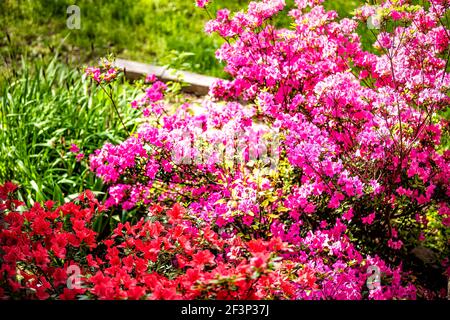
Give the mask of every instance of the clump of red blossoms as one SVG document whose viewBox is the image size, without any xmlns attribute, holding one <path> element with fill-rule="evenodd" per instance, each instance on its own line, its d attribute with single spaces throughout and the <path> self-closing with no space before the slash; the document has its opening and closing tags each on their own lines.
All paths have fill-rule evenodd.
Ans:
<svg viewBox="0 0 450 320">
<path fill-rule="evenodd" d="M 94 299 L 299 299 L 327 298 L 344 299 L 361 298 L 368 275 L 366 271 L 368 265 L 377 265 L 391 283 L 370 293 L 371 298 L 413 298 L 416 290 L 411 284 L 404 286 L 400 269 L 391 269 L 378 258 L 364 257 L 358 253 L 343 234 L 344 228 L 309 234 L 295 247 L 274 236 L 270 240 L 250 239 L 220 235 L 203 222 L 191 215 L 177 203 L 170 210 L 154 204 L 150 206 L 148 217 L 133 224 L 120 222 L 110 235 L 100 240 L 97 233 L 93 230 L 96 218 L 105 210 L 89 190 L 72 202 L 57 207 L 51 200 L 26 210 L 13 196 L 15 186 L 9 183 L 1 187 L 0 199 L 2 219 L 0 229 L 0 294 L 1 298 L 54 299 L 72 299 L 84 297 Z M 77 270 L 78 274 L 73 274 L 71 270 Z"/>
<path fill-rule="evenodd" d="M 216 54 L 225 64 L 231 80 L 218 80 L 210 89 L 210 98 L 200 107 L 185 102 L 172 114 L 163 99 L 168 87 L 152 77 L 144 96 L 131 103 L 133 108 L 142 108 L 146 120 L 133 135 L 117 146 L 109 142 L 90 156 L 90 167 L 108 186 L 107 201 L 101 205 L 88 192 L 75 201 L 54 208 L 52 203 L 17 210 L 19 204 L 12 195 L 15 187 L 9 183 L 1 188 L 2 227 L 0 234 L 2 296 L 10 298 L 21 298 L 180 299 L 404 299 L 444 297 L 449 276 L 450 178 L 450 153 L 443 141 L 448 135 L 448 122 L 442 115 L 448 110 L 450 83 L 448 70 L 450 31 L 443 18 L 449 11 L 448 1 L 432 1 L 425 7 L 412 5 L 407 1 L 385 1 L 378 6 L 365 6 L 357 10 L 353 19 L 338 19 L 337 12 L 325 10 L 321 0 L 297 0 L 288 15 L 294 20 L 291 28 L 278 28 L 272 23 L 277 15 L 284 13 L 285 1 L 249 2 L 248 10 L 234 13 L 219 9 L 215 19 L 207 23 L 205 31 L 217 33 L 226 40 Z M 117 209 L 132 213 L 134 222 L 112 223 L 111 233 L 100 235 L 94 231 L 98 216 Z M 435 280 L 431 282 L 425 273 L 431 270 L 414 262 L 411 255 L 418 246 L 436 249 L 433 270 Z M 356 30 L 359 23 L 368 26 L 375 35 L 371 52 L 364 50 Z M 70 266 L 78 267 L 81 285 L 72 286 Z M 208 10 L 207 1 L 197 1 L 198 6 Z M 100 79 L 96 69 L 88 71 L 94 79 Z"/>
</svg>

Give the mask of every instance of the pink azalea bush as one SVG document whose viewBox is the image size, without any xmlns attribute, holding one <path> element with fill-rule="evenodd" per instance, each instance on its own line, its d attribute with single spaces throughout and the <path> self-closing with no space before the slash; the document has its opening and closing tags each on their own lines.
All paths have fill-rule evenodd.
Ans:
<svg viewBox="0 0 450 320">
<path fill-rule="evenodd" d="M 0 226 L 0 250 L 2 254 L 0 273 L 0 298 L 57 299 L 72 299 L 81 297 L 93 299 L 315 299 L 319 298 L 348 299 L 360 299 L 367 275 L 365 269 L 368 264 L 379 267 L 390 285 L 370 292 L 369 298 L 414 298 L 415 286 L 402 284 L 401 269 L 391 269 L 377 257 L 364 257 L 356 250 L 342 233 L 346 229 L 340 226 L 324 232 L 311 233 L 295 247 L 275 236 L 268 240 L 226 236 L 216 233 L 205 221 L 189 216 L 184 208 L 176 203 L 170 210 L 157 205 L 149 206 L 149 219 L 142 218 L 135 224 L 119 223 L 110 236 L 100 240 L 94 228 L 95 222 L 105 209 L 89 191 L 81 195 L 78 199 L 60 206 L 51 201 L 18 211 L 24 204 L 14 198 L 15 185 L 9 183 L 0 187 L 0 204 L 4 218 Z M 340 246 L 330 245 L 330 241 L 338 241 Z"/>
<path fill-rule="evenodd" d="M 379 6 L 362 6 L 352 19 L 338 19 L 336 12 L 324 10 L 321 0 L 297 0 L 288 14 L 294 20 L 291 28 L 277 29 L 272 22 L 285 8 L 285 0 L 249 2 L 248 10 L 233 14 L 224 8 L 216 12 L 216 18 L 206 24 L 205 31 L 221 35 L 225 41 L 215 56 L 224 63 L 231 80 L 218 80 L 210 89 L 210 97 L 200 107 L 186 102 L 173 111 L 165 99 L 169 87 L 152 76 L 147 77 L 148 89 L 130 105 L 141 110 L 146 120 L 133 135 L 119 145 L 106 144 L 90 156 L 90 167 L 109 187 L 103 210 L 124 210 L 133 213 L 133 223 L 120 224 L 104 239 L 97 235 L 103 255 L 88 250 L 89 259 L 80 261 L 86 286 L 68 297 L 114 298 L 321 299 L 397 299 L 436 298 L 445 296 L 446 277 L 450 276 L 449 260 L 450 204 L 450 152 L 442 144 L 443 137 L 448 134 L 448 121 L 441 115 L 448 110 L 450 78 L 448 67 L 450 31 L 443 23 L 450 5 L 448 1 L 432 0 L 426 8 L 403 1 L 385 1 Z M 8 281 L 7 297 L 31 286 L 26 280 L 18 280 L 14 265 L 51 265 L 52 261 L 25 260 L 33 256 L 14 253 L 18 235 L 29 234 L 28 223 L 15 210 L 7 209 L 6 222 L 0 232 L 1 251 L 11 253 L 2 262 L 3 281 Z M 409 261 L 411 249 L 422 244 L 438 247 L 440 282 L 431 284 L 422 281 Z M 87 74 L 99 84 L 115 79 L 118 70 L 103 67 L 86 69 Z M 356 30 L 358 25 L 369 26 L 374 36 L 373 51 L 365 51 Z M 66 291 L 46 285 L 47 293 L 56 297 Z M 45 241 L 33 249 L 53 252 Z M 209 1 L 196 1 L 197 6 L 207 11 Z M 435 242 L 437 232 L 445 240 L 439 247 Z M 58 267 L 66 266 L 73 258 L 64 258 Z M 373 283 L 372 270 L 376 270 L 378 280 Z M 47 219 L 56 219 L 58 214 L 50 214 Z M 16 233 L 9 232 L 12 224 Z"/>
</svg>

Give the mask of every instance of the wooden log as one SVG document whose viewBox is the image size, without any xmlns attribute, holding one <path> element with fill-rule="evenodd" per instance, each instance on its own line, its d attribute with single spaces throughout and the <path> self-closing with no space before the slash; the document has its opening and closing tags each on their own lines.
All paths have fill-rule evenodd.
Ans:
<svg viewBox="0 0 450 320">
<path fill-rule="evenodd" d="M 115 66 L 124 70 L 125 76 L 130 80 L 142 79 L 146 74 L 155 74 L 162 82 L 174 81 L 178 80 L 176 75 L 177 73 L 181 75 L 181 79 L 188 85 L 182 88 L 183 92 L 194 94 L 199 96 L 208 95 L 210 85 L 218 78 L 182 71 L 170 70 L 164 67 L 158 66 L 122 59 L 116 59 Z"/>
</svg>

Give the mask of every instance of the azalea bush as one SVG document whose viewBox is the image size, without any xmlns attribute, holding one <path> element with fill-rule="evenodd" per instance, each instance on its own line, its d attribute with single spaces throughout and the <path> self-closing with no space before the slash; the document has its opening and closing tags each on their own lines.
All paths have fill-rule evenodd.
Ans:
<svg viewBox="0 0 450 320">
<path fill-rule="evenodd" d="M 150 207 L 150 220 L 143 219 L 134 225 L 120 223 L 110 236 L 101 241 L 97 241 L 94 226 L 96 218 L 104 209 L 89 191 L 83 194 L 75 201 L 56 207 L 54 202 L 48 200 L 43 206 L 36 204 L 31 209 L 18 213 L 16 209 L 24 204 L 10 197 L 17 187 L 8 182 L 1 189 L 2 211 L 7 212 L 1 230 L 2 267 L 0 271 L 1 296 L 44 299 L 51 298 L 72 299 L 78 296 L 105 299 L 142 298 L 165 299 L 211 297 L 260 298 L 267 294 L 281 295 L 269 287 L 275 282 L 284 282 L 279 273 L 270 271 L 275 269 L 276 254 L 285 248 L 278 238 L 267 242 L 255 240 L 246 242 L 235 239 L 224 240 L 203 223 L 184 220 L 185 210 L 177 203 L 169 211 L 160 206 Z M 73 266 L 78 273 L 73 280 L 68 275 Z"/>
<path fill-rule="evenodd" d="M 296 7 L 288 12 L 293 21 L 291 29 L 279 29 L 271 22 L 284 13 L 285 0 L 250 2 L 247 10 L 233 14 L 225 9 L 211 13 L 208 0 L 196 5 L 216 17 L 205 25 L 206 32 L 219 34 L 225 42 L 215 55 L 225 64 L 231 80 L 218 80 L 210 89 L 209 97 L 202 104 L 166 102 L 174 89 L 151 75 L 144 80 L 148 87 L 130 105 L 142 111 L 144 122 L 121 144 L 107 143 L 89 156 L 90 168 L 108 187 L 107 200 L 100 205 L 88 192 L 77 201 L 57 208 L 47 205 L 17 211 L 12 185 L 5 185 L 2 197 L 4 219 L 1 232 L 3 294 L 8 297 L 18 296 L 119 299 L 123 298 L 246 299 L 404 299 L 445 297 L 449 269 L 450 199 L 450 152 L 445 142 L 448 136 L 449 75 L 450 31 L 446 23 L 450 2 L 431 0 L 425 7 L 405 1 L 385 1 L 379 6 L 367 5 L 355 11 L 354 18 L 339 19 L 335 12 L 325 10 L 321 0 L 295 0 Z M 85 69 L 94 84 L 102 88 L 110 85 L 119 71 L 109 65 Z M 54 272 L 64 273 L 70 264 L 78 266 L 84 286 L 70 291 Z M 415 264 L 411 254 L 418 246 L 434 249 L 433 280 L 429 276 L 431 266 Z M 368 29 L 374 36 L 373 51 L 365 51 L 356 32 L 358 27 Z M 117 221 L 100 234 L 95 228 L 104 217 Z M 48 233 L 36 233 L 33 220 L 41 216 Z M 62 248 L 54 248 L 53 237 L 66 233 Z M 117 210 L 130 213 L 121 217 L 112 215 Z"/>
<path fill-rule="evenodd" d="M 128 106 L 130 101 L 140 90 L 119 78 L 121 85 L 114 87 L 114 98 L 126 128 L 123 127 L 107 95 L 91 89 L 89 82 L 82 80 L 82 72 L 59 62 L 60 56 L 56 54 L 50 61 L 46 59 L 36 59 L 15 69 L 17 76 L 6 81 L 0 80 L 0 183 L 11 180 L 21 184 L 18 197 L 28 204 L 52 199 L 61 202 L 69 200 L 85 189 L 91 189 L 101 196 L 105 191 L 100 180 L 96 178 L 86 165 L 89 154 L 107 141 L 119 143 L 127 137 L 127 130 L 132 130 L 140 113 Z M 76 144 L 80 150 L 75 160 L 75 153 L 71 152 L 71 144 Z"/>
<path fill-rule="evenodd" d="M 147 217 L 132 225 L 119 223 L 110 236 L 100 240 L 95 230 L 95 221 L 105 209 L 89 190 L 77 199 L 58 207 L 52 200 L 20 211 L 24 204 L 13 197 L 17 186 L 8 182 L 0 188 L 1 209 L 4 215 L 0 231 L 0 249 L 2 253 L 0 273 L 0 296 L 4 298 L 72 299 L 76 298 L 93 299 L 222 299 L 360 298 L 366 275 L 364 266 L 368 264 L 379 266 L 390 283 L 389 289 L 376 290 L 369 295 L 375 298 L 414 297 L 415 289 L 411 284 L 402 287 L 400 270 L 390 268 L 377 258 L 363 258 L 342 233 L 344 229 L 340 226 L 328 231 L 311 234 L 302 241 L 306 249 L 301 256 L 286 242 L 275 236 L 268 240 L 258 239 L 245 240 L 240 237 L 229 237 L 216 233 L 205 221 L 191 217 L 179 203 L 169 209 L 156 205 L 150 206 Z M 341 247 L 330 246 L 330 241 L 339 241 Z M 331 258 L 333 266 L 328 265 Z"/>
</svg>

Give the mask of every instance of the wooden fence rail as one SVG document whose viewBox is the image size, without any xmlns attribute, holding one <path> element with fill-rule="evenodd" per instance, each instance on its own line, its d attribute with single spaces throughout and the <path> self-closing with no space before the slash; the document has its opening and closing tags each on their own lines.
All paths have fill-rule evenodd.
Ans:
<svg viewBox="0 0 450 320">
<path fill-rule="evenodd" d="M 123 59 L 116 59 L 115 66 L 124 69 L 125 75 L 128 79 L 133 80 L 140 79 L 147 74 L 155 74 L 160 80 L 165 82 L 178 80 L 175 72 L 164 67 L 147 64 Z M 208 94 L 209 88 L 211 85 L 217 78 L 202 75 L 184 71 L 176 71 L 176 73 L 181 74 L 183 81 L 188 85 L 182 89 L 184 92 L 202 96 Z"/>
</svg>

